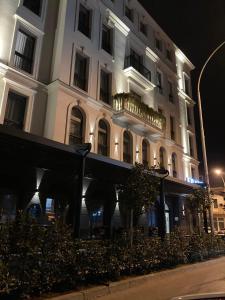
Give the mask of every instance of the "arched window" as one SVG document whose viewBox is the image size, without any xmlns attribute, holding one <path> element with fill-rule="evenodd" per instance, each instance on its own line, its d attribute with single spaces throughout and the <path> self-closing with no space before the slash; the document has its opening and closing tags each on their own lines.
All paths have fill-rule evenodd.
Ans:
<svg viewBox="0 0 225 300">
<path fill-rule="evenodd" d="M 159 160 L 160 168 L 165 168 L 166 170 L 166 152 L 164 148 L 162 147 L 160 147 L 159 154 Z"/>
<path fill-rule="evenodd" d="M 109 154 L 109 127 L 107 123 L 103 120 L 102 119 L 99 121 L 98 132 L 98 154 L 106 156 L 110 155 Z"/>
<path fill-rule="evenodd" d="M 123 138 L 123 161 L 128 163 L 132 163 L 133 161 L 133 143 L 131 134 L 127 131 L 124 131 Z"/>
<path fill-rule="evenodd" d="M 149 144 L 147 140 L 145 138 L 142 142 L 142 162 L 144 166 L 148 167 L 149 165 Z"/>
<path fill-rule="evenodd" d="M 84 141 L 84 118 L 82 112 L 77 107 L 73 107 L 71 112 L 70 131 L 69 140 L 69 144 L 73 145 L 76 144 L 82 144 Z"/>
<path fill-rule="evenodd" d="M 172 153 L 172 159 L 171 157 L 172 163 L 172 173 L 173 177 L 177 178 L 177 155 L 174 153 Z"/>
</svg>

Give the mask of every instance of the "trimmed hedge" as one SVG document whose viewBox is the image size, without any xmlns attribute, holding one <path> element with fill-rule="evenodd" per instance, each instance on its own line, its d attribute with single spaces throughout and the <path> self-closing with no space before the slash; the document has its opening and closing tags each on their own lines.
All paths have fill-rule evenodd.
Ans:
<svg viewBox="0 0 225 300">
<path fill-rule="evenodd" d="M 40 295 L 44 293 L 53 292 L 60 292 L 75 289 L 82 285 L 106 283 L 110 281 L 119 280 L 121 276 L 136 275 L 146 274 L 155 271 L 176 266 L 176 265 L 199 261 L 225 254 L 225 243 L 221 238 L 209 235 L 197 235 L 185 236 L 183 232 L 178 230 L 170 234 L 163 243 L 159 238 L 154 237 L 148 238 L 144 237 L 140 231 L 135 231 L 133 247 L 129 246 L 129 235 L 125 233 L 113 240 L 73 240 L 69 228 L 62 224 L 58 223 L 46 227 L 38 224 L 33 220 L 20 216 L 15 221 L 0 225 L 0 299 L 17 299 L 25 297 Z"/>
</svg>

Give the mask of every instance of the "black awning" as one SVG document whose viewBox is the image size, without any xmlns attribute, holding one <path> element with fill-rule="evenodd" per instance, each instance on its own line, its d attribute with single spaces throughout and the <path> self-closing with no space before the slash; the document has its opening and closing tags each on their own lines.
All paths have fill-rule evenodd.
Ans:
<svg viewBox="0 0 225 300">
<path fill-rule="evenodd" d="M 175 194 L 184 195 L 189 194 L 193 192 L 193 190 L 197 188 L 198 187 L 192 184 L 181 182 L 175 181 L 171 178 L 166 178 L 165 183 L 165 193 L 170 194 Z"/>
<path fill-rule="evenodd" d="M 80 168 L 81 157 L 76 152 L 76 147 L 63 144 L 41 137 L 12 128 L 0 125 L 0 162 L 1 166 L 0 171 L 0 177 L 5 176 L 6 172 L 10 176 L 18 177 L 19 175 L 18 169 L 21 169 L 21 174 L 22 176 L 24 167 L 41 168 L 50 170 L 52 175 L 56 171 L 56 178 L 55 182 L 60 182 L 59 178 L 61 175 L 62 181 L 66 181 L 67 173 L 70 177 L 78 172 Z M 117 184 L 120 183 L 125 183 L 131 169 L 132 165 L 93 153 L 89 153 L 86 159 L 86 167 L 85 176 L 100 180 L 104 182 L 106 181 Z M 194 185 L 173 181 L 168 178 L 165 181 L 165 189 L 166 193 L 181 194 L 187 194 L 193 191 Z M 54 181 L 54 178 L 50 180 Z"/>
</svg>

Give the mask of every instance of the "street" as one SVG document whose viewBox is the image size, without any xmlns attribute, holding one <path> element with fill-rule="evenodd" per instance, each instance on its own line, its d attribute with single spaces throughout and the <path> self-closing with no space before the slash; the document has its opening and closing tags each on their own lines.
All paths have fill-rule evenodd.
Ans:
<svg viewBox="0 0 225 300">
<path fill-rule="evenodd" d="M 145 283 L 133 288 L 102 297 L 101 300 L 168 300 L 175 296 L 197 293 L 225 292 L 225 257 L 216 259 L 201 263 L 182 267 L 170 271 L 162 272 L 159 274 L 154 275 Z"/>
</svg>

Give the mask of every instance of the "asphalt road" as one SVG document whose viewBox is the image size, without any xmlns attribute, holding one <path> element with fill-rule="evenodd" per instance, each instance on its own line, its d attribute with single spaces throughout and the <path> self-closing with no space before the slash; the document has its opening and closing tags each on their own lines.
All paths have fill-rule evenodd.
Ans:
<svg viewBox="0 0 225 300">
<path fill-rule="evenodd" d="M 200 293 L 225 292 L 225 257 L 216 259 L 205 262 L 182 267 L 170 271 L 162 272 L 159 274 L 154 275 L 146 282 L 136 287 L 109 295 L 107 296 L 101 297 L 101 300 L 168 300 L 175 296 L 178 296 L 187 294 Z"/>
</svg>

